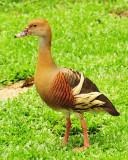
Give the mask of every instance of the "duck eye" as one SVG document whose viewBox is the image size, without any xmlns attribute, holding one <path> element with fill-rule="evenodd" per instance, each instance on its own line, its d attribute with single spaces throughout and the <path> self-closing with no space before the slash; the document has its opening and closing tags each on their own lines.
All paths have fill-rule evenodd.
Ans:
<svg viewBox="0 0 128 160">
<path fill-rule="evenodd" d="M 36 23 L 35 25 L 34 23 L 33 27 L 37 27 Z"/>
</svg>

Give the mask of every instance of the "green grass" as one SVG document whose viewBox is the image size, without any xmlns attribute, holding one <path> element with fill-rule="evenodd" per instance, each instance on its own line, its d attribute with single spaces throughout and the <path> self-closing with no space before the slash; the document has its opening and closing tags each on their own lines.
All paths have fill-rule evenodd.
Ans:
<svg viewBox="0 0 128 160">
<path fill-rule="evenodd" d="M 128 156 L 128 112 L 127 108 L 128 104 L 128 55 L 128 19 L 125 17 L 121 18 L 115 15 L 111 16 L 110 17 L 109 12 L 118 10 L 119 11 L 126 10 L 128 6 L 127 1 L 112 1 L 105 4 L 101 1 L 87 2 L 78 0 L 74 3 L 70 0 L 42 1 L 33 0 L 29 1 L 20 1 L 16 3 L 8 3 L 5 1 L 0 1 L 0 13 L 1 17 L 0 22 L 0 86 L 10 83 L 12 83 L 21 79 L 25 79 L 34 75 L 38 53 L 38 38 L 30 36 L 19 39 L 15 39 L 14 36 L 25 28 L 28 22 L 32 19 L 41 17 L 49 21 L 52 31 L 52 54 L 55 61 L 58 66 L 66 66 L 77 70 L 84 73 L 89 78 L 97 85 L 101 92 L 105 94 L 113 103 L 121 114 L 120 117 L 113 117 L 107 114 L 95 114 L 85 113 L 85 118 L 88 128 L 89 138 L 91 145 L 86 151 L 75 153 L 71 151 L 74 147 L 83 145 L 83 135 L 80 123 L 75 116 L 71 116 L 72 125 L 69 142 L 64 148 L 61 145 L 65 131 L 65 119 L 61 113 L 52 110 L 42 102 L 35 89 L 36 88 L 30 89 L 27 93 L 23 94 L 18 98 L 0 101 L 0 159 L 14 159 L 18 160 L 27 159 L 70 159 L 106 159 L 120 159 L 125 160 Z M 60 149 L 56 149 L 59 145 Z"/>
</svg>

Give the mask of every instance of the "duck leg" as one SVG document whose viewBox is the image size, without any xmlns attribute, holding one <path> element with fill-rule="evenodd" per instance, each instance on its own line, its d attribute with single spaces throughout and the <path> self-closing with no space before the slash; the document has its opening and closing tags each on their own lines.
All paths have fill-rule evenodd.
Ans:
<svg viewBox="0 0 128 160">
<path fill-rule="evenodd" d="M 83 130 L 84 136 L 84 150 L 86 150 L 89 146 L 90 144 L 88 138 L 87 129 L 87 125 L 84 119 L 81 119 L 81 126 Z M 80 149 L 81 151 L 81 148 Z M 83 148 L 82 149 L 83 151 Z"/>
<path fill-rule="evenodd" d="M 66 126 L 66 131 L 62 145 L 64 146 L 68 141 L 70 129 L 71 128 L 71 124 L 70 117 L 68 118 L 66 118 L 67 123 Z"/>
<path fill-rule="evenodd" d="M 84 119 L 81 119 L 81 126 L 83 130 L 84 136 L 84 146 L 79 148 L 76 147 L 72 150 L 75 151 L 82 150 L 83 152 L 83 148 L 85 150 L 89 147 L 90 143 L 89 143 L 87 131 L 87 127 L 86 123 Z"/>
<path fill-rule="evenodd" d="M 83 117 L 83 114 L 77 114 L 79 113 L 75 114 L 81 121 L 81 126 L 83 130 L 84 136 L 84 146 L 79 148 L 77 147 L 76 147 L 72 150 L 75 151 L 82 150 L 83 152 L 83 148 L 85 151 L 89 146 L 90 144 L 88 138 L 87 129 L 87 125 Z"/>
</svg>

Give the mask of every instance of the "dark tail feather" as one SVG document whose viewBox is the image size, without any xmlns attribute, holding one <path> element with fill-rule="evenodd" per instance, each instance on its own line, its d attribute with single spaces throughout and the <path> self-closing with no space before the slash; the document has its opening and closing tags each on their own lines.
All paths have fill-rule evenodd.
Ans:
<svg viewBox="0 0 128 160">
<path fill-rule="evenodd" d="M 109 113 L 110 114 L 114 116 L 119 116 L 120 114 L 119 113 L 115 108 L 108 98 L 104 95 L 102 95 L 104 94 L 100 95 L 97 99 L 102 101 L 106 103 L 103 105 L 103 109 Z"/>
<path fill-rule="evenodd" d="M 102 108 L 110 114 L 114 116 L 119 116 L 120 115 L 118 111 L 114 110 L 114 111 L 108 108 Z"/>
</svg>

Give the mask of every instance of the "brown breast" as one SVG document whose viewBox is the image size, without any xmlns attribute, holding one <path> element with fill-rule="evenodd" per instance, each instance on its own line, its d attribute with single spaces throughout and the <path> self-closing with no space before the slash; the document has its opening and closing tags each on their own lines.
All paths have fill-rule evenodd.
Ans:
<svg viewBox="0 0 128 160">
<path fill-rule="evenodd" d="M 68 83 L 66 77 L 63 72 L 58 72 L 54 79 L 54 80 L 50 89 L 49 88 L 49 93 L 48 98 L 45 102 L 50 106 L 56 110 L 65 109 L 69 109 L 75 102 L 75 101 L 74 97 L 72 93 L 72 89 Z"/>
</svg>

